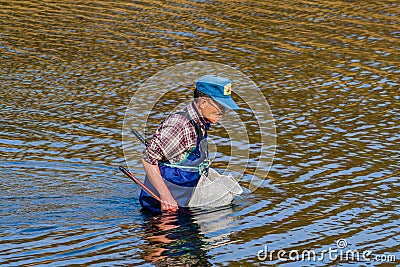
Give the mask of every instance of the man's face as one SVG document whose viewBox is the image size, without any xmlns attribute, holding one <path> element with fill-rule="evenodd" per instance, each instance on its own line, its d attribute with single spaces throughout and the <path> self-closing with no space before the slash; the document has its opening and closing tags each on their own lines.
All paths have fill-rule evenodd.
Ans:
<svg viewBox="0 0 400 267">
<path fill-rule="evenodd" d="M 217 123 L 224 115 L 227 109 L 215 101 L 209 98 L 204 98 L 204 104 L 203 115 L 205 118 L 207 120 L 212 123 Z"/>
</svg>

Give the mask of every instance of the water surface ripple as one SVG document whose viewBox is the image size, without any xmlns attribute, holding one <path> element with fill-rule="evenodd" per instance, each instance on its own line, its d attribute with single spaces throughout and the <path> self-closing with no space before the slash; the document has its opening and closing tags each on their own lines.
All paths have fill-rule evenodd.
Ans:
<svg viewBox="0 0 400 267">
<path fill-rule="evenodd" d="M 314 250 L 318 252 L 336 247 L 336 240 L 346 239 L 349 249 L 370 250 L 376 255 L 396 255 L 397 263 L 371 262 L 373 266 L 394 266 L 400 261 L 400 200 L 400 145 L 400 66 L 400 4 L 396 1 L 218 1 L 0 1 L 0 265 L 5 266 L 133 266 L 254 266 L 274 264 L 285 266 L 365 266 L 365 263 L 332 261 L 326 257 L 323 261 L 287 262 L 274 258 L 266 263 L 257 258 L 258 250 Z M 257 83 L 271 106 L 277 128 L 277 151 L 273 166 L 264 184 L 254 193 L 245 192 L 232 206 L 214 210 L 195 210 L 190 214 L 151 216 L 139 212 L 138 188 L 119 173 L 117 166 L 124 163 L 121 142 L 121 130 L 125 109 L 138 86 L 156 72 L 172 65 L 192 60 L 208 60 L 230 65 L 242 71 Z M 218 147 L 216 167 L 221 169 L 230 152 L 223 129 L 216 127 L 211 134 Z M 183 96 L 172 95 L 149 125 L 154 129 L 168 109 L 181 101 Z M 248 131 L 256 133 L 251 114 L 241 110 Z M 255 133 L 250 139 L 254 148 L 262 146 Z M 258 150 L 251 153 L 250 165 L 256 165 Z M 250 170 L 243 178 L 244 184 L 251 180 Z M 144 173 L 139 167 L 134 173 L 141 177 Z M 145 123 L 139 115 L 136 123 Z"/>
</svg>

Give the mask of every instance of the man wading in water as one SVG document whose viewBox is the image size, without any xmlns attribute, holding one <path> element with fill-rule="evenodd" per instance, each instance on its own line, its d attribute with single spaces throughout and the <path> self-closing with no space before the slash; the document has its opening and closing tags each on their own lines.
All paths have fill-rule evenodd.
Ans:
<svg viewBox="0 0 400 267">
<path fill-rule="evenodd" d="M 229 79 L 213 75 L 205 75 L 196 81 L 196 87 L 194 93 L 194 101 L 179 111 L 168 116 L 161 124 L 143 152 L 142 162 L 147 175 L 144 183 L 151 191 L 159 195 L 161 203 L 149 195 L 146 191 L 142 190 L 140 194 L 140 203 L 144 209 L 156 212 L 164 211 L 175 212 L 178 208 L 187 206 L 195 188 L 202 174 L 207 174 L 209 166 L 207 143 L 207 131 L 212 123 L 217 123 L 222 117 L 227 109 L 239 109 L 231 97 L 231 83 Z"/>
</svg>

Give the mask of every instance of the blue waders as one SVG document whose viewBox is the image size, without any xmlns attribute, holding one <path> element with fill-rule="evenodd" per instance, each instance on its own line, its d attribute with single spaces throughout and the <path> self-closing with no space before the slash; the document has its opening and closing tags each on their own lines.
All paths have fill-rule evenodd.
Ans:
<svg viewBox="0 0 400 267">
<path fill-rule="evenodd" d="M 158 163 L 161 175 L 172 195 L 179 207 L 186 207 L 203 172 L 207 172 L 209 165 L 207 143 L 207 134 L 203 135 L 201 130 L 200 123 L 195 123 L 187 112 L 180 112 L 178 113 L 185 116 L 195 128 L 197 137 L 196 147 L 187 153 L 186 157 L 180 162 L 172 164 L 167 161 Z M 141 190 L 139 202 L 144 209 L 154 212 L 161 212 L 161 204 L 147 193 L 143 190 Z M 146 176 L 144 183 L 151 191 L 158 195 L 159 195 L 157 191 Z"/>
</svg>

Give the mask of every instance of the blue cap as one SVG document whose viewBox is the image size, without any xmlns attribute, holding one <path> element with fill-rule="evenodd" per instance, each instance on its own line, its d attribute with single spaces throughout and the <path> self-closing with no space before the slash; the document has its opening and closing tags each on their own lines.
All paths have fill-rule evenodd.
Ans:
<svg viewBox="0 0 400 267">
<path fill-rule="evenodd" d="M 229 79 L 221 77 L 214 75 L 205 75 L 196 81 L 196 88 L 201 92 L 205 94 L 210 96 L 214 100 L 223 106 L 229 109 L 233 110 L 240 109 L 231 98 L 231 82 Z"/>
</svg>

